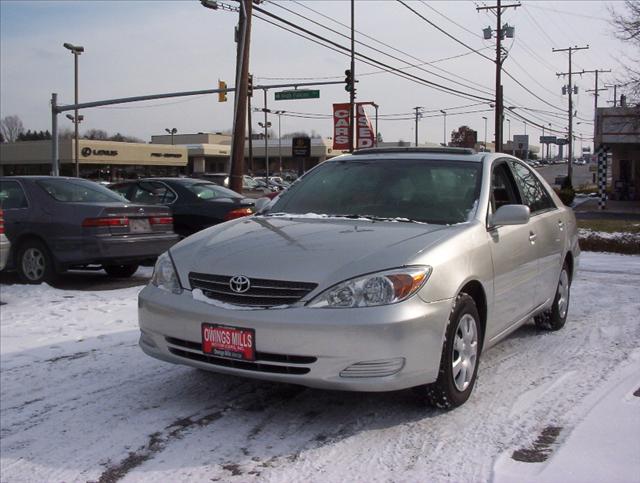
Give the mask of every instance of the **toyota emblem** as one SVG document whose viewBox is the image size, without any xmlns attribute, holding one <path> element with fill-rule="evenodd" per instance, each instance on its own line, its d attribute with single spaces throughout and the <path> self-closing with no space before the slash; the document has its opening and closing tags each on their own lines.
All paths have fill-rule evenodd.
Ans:
<svg viewBox="0 0 640 483">
<path fill-rule="evenodd" d="M 230 278 L 229 285 L 231 290 L 236 293 L 243 293 L 247 292 L 250 288 L 250 280 L 245 276 L 241 275 L 237 275 Z"/>
</svg>

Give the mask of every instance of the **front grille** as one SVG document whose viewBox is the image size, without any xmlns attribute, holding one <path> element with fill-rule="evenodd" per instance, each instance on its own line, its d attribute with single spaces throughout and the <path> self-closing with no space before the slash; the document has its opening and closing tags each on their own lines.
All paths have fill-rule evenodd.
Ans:
<svg viewBox="0 0 640 483">
<path fill-rule="evenodd" d="M 317 357 L 267 353 L 265 352 L 256 351 L 255 355 L 257 361 L 262 361 L 295 364 L 311 364 L 317 361 Z M 165 337 L 167 343 L 184 348 L 201 351 L 203 345 L 199 342 L 192 342 L 170 337 Z"/>
<path fill-rule="evenodd" d="M 222 358 L 207 354 L 202 353 L 202 348 L 201 343 L 197 342 L 187 341 L 170 337 L 165 337 L 166 342 L 176 347 L 169 347 L 169 351 L 173 354 L 181 357 L 218 366 L 228 367 L 252 371 L 280 374 L 301 375 L 306 374 L 311 370 L 307 367 L 293 366 L 284 366 L 269 364 L 264 362 L 275 362 L 291 364 L 311 364 L 317 361 L 317 357 L 276 354 L 255 351 L 256 361 L 245 361 Z M 200 351 L 197 353 L 180 349 L 178 347 Z"/>
<path fill-rule="evenodd" d="M 214 275 L 190 272 L 188 277 L 192 289 L 200 289 L 206 297 L 222 302 L 239 306 L 264 307 L 273 307 L 293 304 L 301 299 L 317 287 L 316 283 L 260 279 L 250 279 L 250 289 L 244 293 L 237 293 L 231 290 L 230 285 L 231 276 L 223 275 Z"/>
</svg>

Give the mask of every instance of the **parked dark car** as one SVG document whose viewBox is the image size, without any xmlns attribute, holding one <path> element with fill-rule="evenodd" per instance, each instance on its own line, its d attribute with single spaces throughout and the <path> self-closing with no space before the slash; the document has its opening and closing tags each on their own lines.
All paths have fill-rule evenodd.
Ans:
<svg viewBox="0 0 640 483">
<path fill-rule="evenodd" d="M 179 238 L 173 231 L 173 222 L 170 211 L 165 207 L 154 207 L 135 205 L 103 186 L 85 179 L 44 176 L 20 176 L 16 177 L 0 177 L 0 206 L 4 211 L 5 232 L 11 243 L 9 265 L 17 270 L 18 275 L 22 282 L 35 284 L 54 279 L 56 275 L 70 268 L 84 268 L 99 264 L 110 276 L 125 277 L 133 275 L 142 261 L 152 260 L 175 243 Z"/>
<path fill-rule="evenodd" d="M 248 175 L 243 175 L 242 188 L 242 195 L 249 198 L 256 199 L 263 197 L 267 194 L 276 191 L 272 189 L 267 189 L 264 183 L 260 184 L 255 179 Z M 196 178 L 209 181 L 226 188 L 230 187 L 229 173 L 194 173 L 192 176 Z"/>
<path fill-rule="evenodd" d="M 254 200 L 246 198 L 231 190 L 206 180 L 189 178 L 149 178 L 112 184 L 109 188 L 135 203 L 170 206 L 174 220 L 174 229 L 180 236 L 185 237 L 210 226 L 241 217 L 253 214 L 254 210 Z"/>
</svg>

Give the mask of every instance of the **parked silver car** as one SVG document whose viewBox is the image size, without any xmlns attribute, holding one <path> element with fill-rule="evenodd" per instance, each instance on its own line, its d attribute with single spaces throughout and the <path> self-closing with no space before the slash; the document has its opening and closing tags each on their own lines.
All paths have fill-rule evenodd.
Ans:
<svg viewBox="0 0 640 483">
<path fill-rule="evenodd" d="M 560 330 L 567 317 L 571 281 L 578 265 L 579 252 L 575 217 L 534 170 L 513 156 L 452 148 L 364 150 L 322 162 L 257 215 L 215 226 L 178 243 L 159 258 L 150 284 L 139 295 L 140 346 L 147 354 L 163 360 L 224 373 L 323 388 L 359 391 L 386 391 L 417 386 L 429 402 L 440 407 L 454 407 L 466 402 L 474 386 L 481 352 L 532 318 L 543 329 Z"/>
<path fill-rule="evenodd" d="M 59 274 L 70 268 L 83 268 L 100 266 L 112 277 L 129 277 L 134 274 L 141 262 L 153 260 L 178 240 L 178 236 L 173 232 L 173 219 L 168 208 L 160 206 L 135 205 L 103 186 L 85 179 L 47 176 L 16 176 L 12 177 L 0 177 L 0 206 L 4 211 L 4 226 L 7 237 L 12 243 L 7 267 L 16 269 L 19 278 L 23 283 L 36 284 L 53 281 Z"/>
<path fill-rule="evenodd" d="M 8 258 L 11 246 L 10 242 L 5 234 L 4 223 L 4 213 L 2 209 L 0 209 L 0 270 L 3 270 L 5 268 Z"/>
</svg>

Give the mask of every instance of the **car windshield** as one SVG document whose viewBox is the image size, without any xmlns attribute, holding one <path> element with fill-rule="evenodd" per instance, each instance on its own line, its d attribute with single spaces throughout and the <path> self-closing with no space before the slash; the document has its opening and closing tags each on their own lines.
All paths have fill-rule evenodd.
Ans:
<svg viewBox="0 0 640 483">
<path fill-rule="evenodd" d="M 281 213 L 292 214 L 313 214 L 422 222 L 438 224 L 451 224 L 467 221 L 474 215 L 480 188 L 481 164 L 473 162 L 393 159 L 377 160 L 356 160 L 352 158 L 347 161 L 333 161 L 322 164 L 289 188 L 265 214 L 274 215 Z"/>
<path fill-rule="evenodd" d="M 57 201 L 64 202 L 86 202 L 90 203 L 111 202 L 115 202 L 128 203 L 128 200 L 120 195 L 101 185 L 88 180 L 78 179 L 49 179 L 36 181 L 38 185 Z"/>
<path fill-rule="evenodd" d="M 199 183 L 195 184 L 190 184 L 185 187 L 199 198 L 203 200 L 210 200 L 218 198 L 242 198 L 242 196 L 231 190 L 213 183 Z"/>
</svg>

